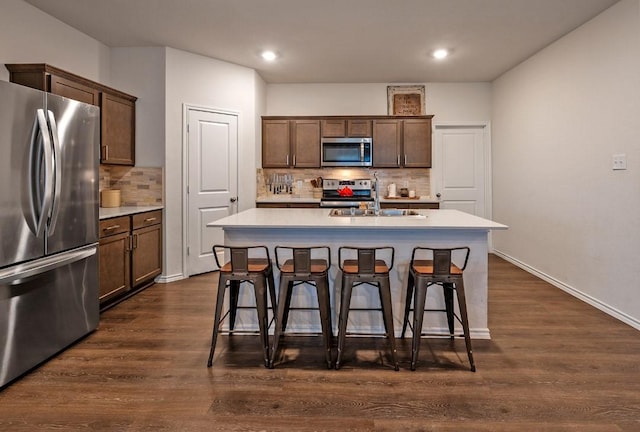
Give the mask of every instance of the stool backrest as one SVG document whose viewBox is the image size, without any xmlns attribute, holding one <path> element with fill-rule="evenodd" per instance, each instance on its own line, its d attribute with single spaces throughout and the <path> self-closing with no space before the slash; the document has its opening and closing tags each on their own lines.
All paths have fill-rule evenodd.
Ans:
<svg viewBox="0 0 640 432">
<path fill-rule="evenodd" d="M 329 268 L 331 264 L 330 247 L 326 246 L 294 247 L 284 246 L 278 246 L 274 247 L 275 253 L 276 264 L 282 272 L 282 266 L 287 258 L 291 258 L 293 262 L 293 272 L 300 275 L 310 275 L 312 271 L 312 259 L 317 258 L 325 260 Z"/>
<path fill-rule="evenodd" d="M 231 273 L 239 275 L 245 275 L 249 273 L 249 265 L 250 255 L 259 255 L 260 258 L 264 258 L 270 264 L 270 258 L 268 248 L 262 245 L 256 246 L 236 246 L 214 245 L 212 248 L 214 259 L 219 269 L 222 269 L 223 265 L 219 262 L 218 253 L 223 251 L 225 256 L 229 255 L 229 263 L 231 267 Z"/>
<path fill-rule="evenodd" d="M 466 268 L 468 261 L 470 251 L 469 247 L 445 248 L 414 247 L 412 254 L 411 262 L 412 266 L 415 260 L 420 259 L 417 255 L 419 255 L 421 250 L 430 252 L 433 265 L 433 275 L 437 277 L 446 277 L 451 275 L 451 270 L 453 262 L 452 258 L 452 254 L 457 251 L 461 251 L 464 252 L 464 261 L 463 265 L 458 267 L 463 271 Z"/>
<path fill-rule="evenodd" d="M 343 264 L 343 254 L 349 255 L 349 251 L 357 253 L 357 264 L 358 268 L 357 273 L 364 275 L 374 275 L 376 272 L 376 260 L 383 260 L 390 271 L 393 267 L 395 250 L 392 246 L 370 247 L 363 247 L 343 246 L 339 248 L 339 257 L 340 269 L 344 271 Z"/>
<path fill-rule="evenodd" d="M 293 255 L 294 273 L 311 273 L 311 252 L 309 248 L 293 248 Z"/>
</svg>

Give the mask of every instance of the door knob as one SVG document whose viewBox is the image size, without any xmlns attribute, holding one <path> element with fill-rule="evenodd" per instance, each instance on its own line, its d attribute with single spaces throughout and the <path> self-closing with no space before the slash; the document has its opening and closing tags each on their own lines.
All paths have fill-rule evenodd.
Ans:
<svg viewBox="0 0 640 432">
<path fill-rule="evenodd" d="M 237 201 L 237 197 L 231 197 L 230 200 L 230 202 L 235 203 Z"/>
<path fill-rule="evenodd" d="M 439 198 L 441 198 L 441 194 L 440 193 L 436 193 L 436 197 Z"/>
</svg>

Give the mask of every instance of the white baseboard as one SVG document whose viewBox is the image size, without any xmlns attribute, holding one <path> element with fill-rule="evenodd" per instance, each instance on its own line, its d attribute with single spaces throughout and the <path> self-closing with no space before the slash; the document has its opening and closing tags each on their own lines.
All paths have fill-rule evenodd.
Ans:
<svg viewBox="0 0 640 432">
<path fill-rule="evenodd" d="M 525 263 L 498 250 L 494 249 L 492 252 L 496 255 L 537 277 L 581 300 L 594 307 L 640 331 L 640 321 L 637 319 L 589 295 L 584 293 L 578 289 L 567 284 L 530 266 Z"/>
<path fill-rule="evenodd" d="M 158 276 L 155 280 L 156 283 L 167 283 L 182 280 L 187 278 L 183 275 L 185 274 L 179 273 L 181 274 L 167 275 L 162 275 Z"/>
</svg>

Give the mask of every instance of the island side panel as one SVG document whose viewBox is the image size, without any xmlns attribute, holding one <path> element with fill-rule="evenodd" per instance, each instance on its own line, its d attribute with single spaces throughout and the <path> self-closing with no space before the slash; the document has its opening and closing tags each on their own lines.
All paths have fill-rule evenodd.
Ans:
<svg viewBox="0 0 640 432">
<path fill-rule="evenodd" d="M 468 246 L 472 250 L 464 276 L 471 335 L 474 339 L 490 339 L 487 316 L 488 262 L 488 231 L 478 229 L 419 229 L 413 230 L 373 229 L 293 228 L 224 227 L 225 245 L 267 245 L 273 258 L 275 245 L 292 246 L 326 245 L 332 248 L 332 267 L 330 271 L 331 296 L 334 333 L 337 329 L 337 317 L 335 311 L 339 309 L 340 275 L 338 267 L 338 247 L 343 246 L 395 246 L 395 263 L 391 273 L 391 281 L 395 332 L 398 337 L 401 332 L 409 264 L 413 247 L 418 246 L 447 248 L 451 247 Z M 349 316 L 349 331 L 360 333 L 382 333 L 384 329 L 380 312 L 356 312 Z M 316 311 L 292 312 L 287 327 L 289 331 L 310 332 L 320 332 L 320 324 Z M 448 333 L 445 316 L 441 313 L 426 313 L 424 331 L 443 334 Z M 359 307 L 370 306 L 379 307 L 376 291 L 361 289 L 353 291 L 352 306 Z M 255 311 L 240 310 L 236 328 L 249 329 L 258 328 Z M 429 288 L 427 301 L 429 308 L 443 308 L 442 287 Z M 298 303 L 306 306 L 316 306 L 315 291 L 307 286 L 301 293 L 296 294 Z M 254 304 L 253 293 L 244 288 L 241 292 L 241 304 Z M 276 285 L 280 281 L 276 267 L 275 271 Z"/>
</svg>

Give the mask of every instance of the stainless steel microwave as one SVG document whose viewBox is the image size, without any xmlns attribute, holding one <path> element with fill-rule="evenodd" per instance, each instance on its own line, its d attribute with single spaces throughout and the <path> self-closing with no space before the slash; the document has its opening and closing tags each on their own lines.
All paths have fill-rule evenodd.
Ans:
<svg viewBox="0 0 640 432">
<path fill-rule="evenodd" d="M 331 167 L 340 166 L 367 167 L 372 166 L 372 138 L 350 138 L 344 137 L 342 138 L 322 138 L 321 148 L 322 160 L 322 166 Z"/>
</svg>

